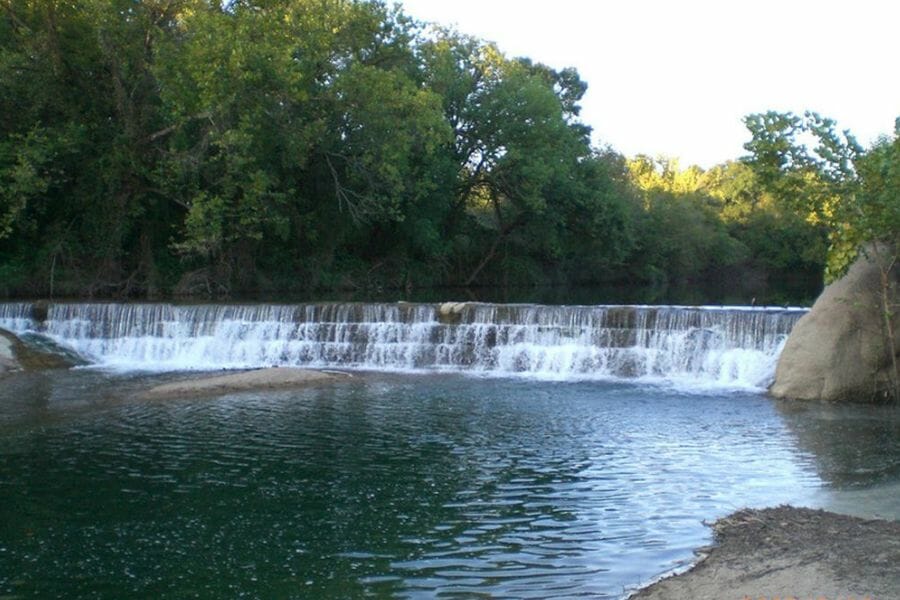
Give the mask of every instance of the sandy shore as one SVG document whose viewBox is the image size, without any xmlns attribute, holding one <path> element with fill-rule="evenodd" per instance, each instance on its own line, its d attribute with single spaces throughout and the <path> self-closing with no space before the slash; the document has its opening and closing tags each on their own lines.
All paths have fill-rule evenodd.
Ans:
<svg viewBox="0 0 900 600">
<path fill-rule="evenodd" d="M 900 598 L 900 522 L 862 519 L 818 510 L 784 506 L 759 510 L 742 510 L 713 523 L 716 545 L 702 552 L 700 563 L 685 573 L 661 580 L 630 597 L 639 600 L 730 600 L 888 600 Z"/>
<path fill-rule="evenodd" d="M 163 399 L 219 395 L 232 392 L 296 388 L 311 384 L 352 377 L 346 373 L 295 368 L 275 367 L 208 377 L 204 377 L 169 383 L 154 387 L 142 393 L 140 397 L 150 399 Z"/>
</svg>

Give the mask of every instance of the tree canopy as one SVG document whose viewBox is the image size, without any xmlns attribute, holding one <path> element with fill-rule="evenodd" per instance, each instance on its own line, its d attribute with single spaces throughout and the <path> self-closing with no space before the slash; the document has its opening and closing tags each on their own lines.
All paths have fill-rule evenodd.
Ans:
<svg viewBox="0 0 900 600">
<path fill-rule="evenodd" d="M 833 279 L 842 275 L 861 249 L 876 242 L 891 250 L 900 248 L 900 117 L 893 136 L 883 136 L 866 152 L 849 131 L 837 131 L 835 121 L 812 112 L 799 116 L 792 113 L 769 112 L 747 116 L 745 122 L 753 138 L 745 146 L 752 154 L 745 160 L 765 188 L 793 211 L 810 222 L 821 224 L 828 232 L 830 243 L 828 262 L 828 278 Z"/>
<path fill-rule="evenodd" d="M 821 163 L 792 151 L 791 136 L 807 125 L 827 134 L 830 123 L 771 114 L 748 120 L 754 141 L 752 162 L 682 170 L 674 159 L 637 157 L 628 161 L 611 149 L 591 147 L 590 129 L 579 120 L 580 102 L 587 88 L 574 69 L 556 70 L 525 58 L 511 58 L 492 44 L 453 31 L 420 24 L 383 2 L 359 0 L 81 0 L 3 0 L 0 4 L 0 293 L 24 295 L 140 296 L 302 292 L 331 289 L 406 290 L 449 285 L 480 286 L 618 282 L 669 285 L 718 279 L 763 282 L 795 277 L 819 280 L 834 210 L 847 215 L 848 203 L 836 200 L 855 177 L 866 181 L 866 193 L 853 196 L 880 225 L 859 221 L 853 230 L 864 238 L 896 216 L 897 140 L 864 154 L 850 138 L 823 135 Z"/>
</svg>

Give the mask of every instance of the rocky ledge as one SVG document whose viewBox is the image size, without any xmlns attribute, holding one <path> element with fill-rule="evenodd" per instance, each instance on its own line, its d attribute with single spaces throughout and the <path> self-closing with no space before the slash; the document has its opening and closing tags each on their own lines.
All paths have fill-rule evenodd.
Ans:
<svg viewBox="0 0 900 600">
<path fill-rule="evenodd" d="M 697 565 L 685 573 L 663 579 L 631 596 L 632 600 L 663 600 L 704 598 L 724 600 L 810 598 L 876 600 L 895 598 L 900 586 L 900 522 L 862 519 L 819 510 L 783 506 L 759 510 L 742 510 L 713 523 L 716 545 L 700 552 L 701 558 Z"/>
</svg>

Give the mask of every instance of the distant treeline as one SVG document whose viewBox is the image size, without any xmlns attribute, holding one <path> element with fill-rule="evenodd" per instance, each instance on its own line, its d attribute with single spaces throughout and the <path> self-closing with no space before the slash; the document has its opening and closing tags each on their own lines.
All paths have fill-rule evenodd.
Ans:
<svg viewBox="0 0 900 600">
<path fill-rule="evenodd" d="M 724 280 L 753 289 L 799 280 L 819 287 L 828 245 L 826 226 L 780 199 L 752 162 L 730 162 L 705 171 L 665 159 L 625 158 L 611 149 L 591 147 L 589 128 L 579 121 L 579 102 L 587 87 L 574 69 L 555 70 L 527 59 L 506 57 L 494 45 L 448 30 L 426 28 L 381 2 L 338 0 L 78 0 L 3 0 L 0 4 L 0 294 L 25 296 L 152 297 L 168 294 L 214 296 L 335 290 L 419 289 L 437 286 L 577 285 L 615 282 L 663 285 Z M 628 94 L 628 90 L 604 89 L 601 93 Z"/>
</svg>

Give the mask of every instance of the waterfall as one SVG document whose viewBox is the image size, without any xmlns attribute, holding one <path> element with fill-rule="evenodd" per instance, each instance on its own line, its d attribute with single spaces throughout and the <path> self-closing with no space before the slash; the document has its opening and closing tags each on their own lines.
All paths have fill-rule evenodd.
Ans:
<svg viewBox="0 0 900 600">
<path fill-rule="evenodd" d="M 0 329 L 4 329 L 15 332 L 23 332 L 33 327 L 32 312 L 33 305 L 30 303 L 18 302 L 20 303 L 0 303 Z"/>
<path fill-rule="evenodd" d="M 0 326 L 19 332 L 38 329 L 58 343 L 73 349 L 93 364 L 109 368 L 163 370 L 251 368 L 278 365 L 401 371 L 461 371 L 486 374 L 523 375 L 561 379 L 594 379 L 621 378 L 762 389 L 769 384 L 784 341 L 804 309 L 655 306 L 552 306 L 467 303 L 450 305 L 398 303 L 391 304 L 329 303 L 292 305 L 182 305 L 164 304 L 52 303 L 46 323 L 31 322 L 29 304 L 0 304 Z"/>
</svg>

